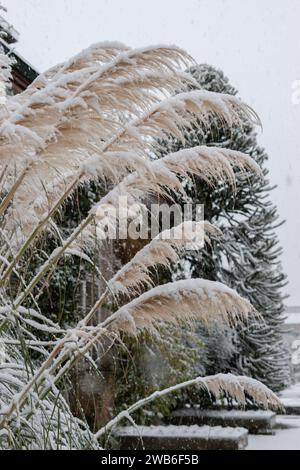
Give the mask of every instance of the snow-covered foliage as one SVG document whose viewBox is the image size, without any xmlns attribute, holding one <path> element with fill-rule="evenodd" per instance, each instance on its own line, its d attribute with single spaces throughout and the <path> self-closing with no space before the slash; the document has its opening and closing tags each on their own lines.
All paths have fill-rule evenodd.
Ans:
<svg viewBox="0 0 300 470">
<path fill-rule="evenodd" d="M 148 397 L 137 402 L 125 411 L 120 413 L 103 428 L 99 430 L 96 436 L 99 437 L 115 426 L 124 419 L 130 419 L 130 415 L 140 408 L 144 406 L 152 401 L 184 388 L 194 386 L 205 390 L 216 398 L 223 398 L 226 394 L 234 398 L 237 403 L 245 404 L 247 396 L 251 398 L 257 403 L 264 408 L 282 409 L 282 405 L 274 393 L 269 390 L 266 386 L 254 379 L 242 376 L 235 376 L 231 374 L 216 374 L 218 375 L 203 377 L 198 377 L 187 382 L 180 383 L 167 389 L 155 392 Z"/>
<path fill-rule="evenodd" d="M 203 324 L 208 325 L 218 318 L 230 324 L 236 324 L 237 320 L 247 319 L 248 315 L 255 313 L 250 304 L 246 301 L 238 296 L 235 291 L 222 284 L 202 279 L 189 279 L 166 284 L 154 288 L 141 295 L 128 304 L 124 306 L 114 314 L 116 328 L 134 334 L 139 330 L 147 329 L 148 330 L 155 329 L 156 322 L 183 322 L 200 319 Z"/>
<path fill-rule="evenodd" d="M 143 248 L 109 281 L 108 286 L 111 292 L 115 295 L 123 294 L 128 295 L 132 292 L 136 294 L 140 293 L 144 286 L 153 287 L 153 278 L 151 275 L 151 268 L 161 266 L 171 270 L 172 264 L 178 262 L 180 258 L 180 254 L 189 246 L 195 250 L 198 245 L 201 249 L 204 240 L 209 241 L 209 234 L 216 236 L 221 236 L 221 232 L 208 223 L 188 221 L 181 224 L 172 229 L 168 229 L 162 232 Z"/>
<path fill-rule="evenodd" d="M 171 191 L 184 193 L 184 189 L 179 177 L 199 176 L 208 184 L 213 187 L 217 181 L 228 181 L 234 189 L 235 179 L 233 168 L 239 168 L 244 171 L 250 170 L 260 175 L 260 168 L 247 156 L 241 153 L 202 146 L 178 152 L 174 154 L 170 154 L 163 158 L 149 163 L 143 172 L 134 172 L 125 178 L 103 197 L 101 201 L 92 208 L 90 213 L 83 223 L 85 225 L 79 240 L 72 241 L 71 246 L 94 246 L 95 239 L 103 240 L 117 222 L 115 215 L 121 198 L 126 198 L 129 207 L 139 207 L 145 197 L 153 194 L 167 197 Z"/>
<path fill-rule="evenodd" d="M 1 382 L 0 405 L 0 448 L 99 448 L 98 442 L 106 430 L 119 421 L 120 416 L 94 434 L 74 414 L 66 398 L 68 373 L 83 356 L 95 367 L 95 362 L 90 354 L 99 342 L 105 350 L 106 339 L 117 343 L 123 330 L 136 335 L 140 330 L 159 331 L 159 324 L 191 322 L 196 318 L 210 324 L 211 317 L 220 318 L 230 327 L 256 313 L 248 302 L 231 289 L 221 284 L 199 279 L 163 285 L 150 290 L 126 303 L 101 322 L 97 322 L 95 314 L 113 294 L 119 291 L 135 296 L 151 284 L 150 268 L 175 260 L 177 247 L 181 250 L 192 241 L 189 233 L 179 244 L 175 238 L 178 228 L 168 234 L 167 241 L 162 236 L 155 240 L 109 281 L 97 301 L 84 318 L 66 329 L 52 322 L 38 302 L 63 255 L 83 255 L 84 261 L 91 262 L 84 250 L 96 250 L 97 234 L 105 229 L 101 208 L 115 204 L 121 195 L 127 195 L 131 202 L 146 203 L 150 194 L 169 195 L 170 191 L 184 193 L 181 182 L 182 177 L 197 175 L 212 186 L 222 179 L 235 187 L 234 170 L 259 172 L 257 165 L 247 156 L 238 152 L 202 147 L 165 156 L 161 161 L 152 161 L 161 140 L 168 136 L 184 140 L 183 129 L 196 125 L 207 131 L 213 116 L 232 126 L 250 120 L 254 125 L 260 121 L 249 107 L 233 96 L 197 90 L 186 92 L 187 86 L 195 85 L 194 80 L 181 70 L 193 62 L 188 54 L 176 47 L 158 46 L 132 50 L 118 43 L 102 43 L 92 47 L 42 75 L 21 95 L 8 98 L 0 114 L 1 236 L 0 281 L 0 332 L 5 351 L 0 367 Z M 94 206 L 87 217 L 65 239 L 53 219 L 76 188 L 86 182 L 101 179 L 108 184 L 106 194 Z M 224 390 L 242 399 L 242 386 L 262 405 L 278 406 L 278 402 L 271 392 L 258 383 L 230 376 L 192 380 L 180 387 L 202 382 L 214 395 Z M 56 234 L 51 240 L 55 245 L 44 263 L 40 264 L 40 251 L 37 247 L 42 235 L 46 236 Z M 126 410 L 121 416 L 128 416 L 132 410 Z M 208 224 L 208 234 L 215 231 Z M 170 393 L 171 389 L 159 393 Z"/>
</svg>

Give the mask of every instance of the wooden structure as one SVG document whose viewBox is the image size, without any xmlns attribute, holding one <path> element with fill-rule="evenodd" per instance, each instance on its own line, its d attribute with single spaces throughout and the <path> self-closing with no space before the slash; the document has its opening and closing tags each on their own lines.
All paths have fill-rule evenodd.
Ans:
<svg viewBox="0 0 300 470">
<path fill-rule="evenodd" d="M 35 79 L 38 75 L 38 73 L 19 53 L 15 51 L 15 46 L 19 39 L 19 34 L 4 18 L 0 16 L 0 47 L 2 47 L 5 53 L 10 55 L 13 59 L 12 74 L 12 85 L 10 93 L 17 94 L 25 90 Z"/>
</svg>

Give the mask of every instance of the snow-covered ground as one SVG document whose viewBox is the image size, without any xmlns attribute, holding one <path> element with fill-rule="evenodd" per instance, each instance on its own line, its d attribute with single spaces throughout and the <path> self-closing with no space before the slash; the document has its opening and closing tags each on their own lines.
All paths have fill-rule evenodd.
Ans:
<svg viewBox="0 0 300 470">
<path fill-rule="evenodd" d="M 283 404 L 286 408 L 289 408 L 300 409 L 300 383 L 297 383 L 285 390 L 280 394 L 280 398 Z M 294 414 L 292 413 L 298 414 L 297 412 L 292 410 L 291 412 L 290 410 L 290 414 Z"/>
<path fill-rule="evenodd" d="M 289 398 L 298 399 L 300 403 L 300 383 L 296 383 L 285 390 L 280 394 L 280 397 L 285 399 Z"/>
<path fill-rule="evenodd" d="M 275 435 L 249 435 L 248 440 L 249 444 L 248 445 L 247 450 L 300 450 L 300 416 L 277 416 L 277 424 L 281 428 L 275 430 Z"/>
<path fill-rule="evenodd" d="M 275 435 L 249 435 L 249 444 L 246 450 L 300 450 L 300 416 L 286 415 L 281 416 L 277 416 L 276 421 L 277 425 L 276 426 Z M 280 397 L 285 405 L 300 406 L 300 383 L 294 385 L 282 392 Z"/>
</svg>

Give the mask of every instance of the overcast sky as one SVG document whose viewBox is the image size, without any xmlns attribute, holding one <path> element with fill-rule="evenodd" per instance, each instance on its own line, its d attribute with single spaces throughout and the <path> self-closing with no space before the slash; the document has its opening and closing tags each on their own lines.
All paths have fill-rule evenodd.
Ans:
<svg viewBox="0 0 300 470">
<path fill-rule="evenodd" d="M 260 143 L 264 145 L 270 156 L 269 168 L 271 172 L 271 182 L 279 186 L 272 194 L 274 202 L 278 205 L 280 216 L 288 221 L 278 231 L 284 251 L 283 264 L 290 281 L 287 292 L 291 295 L 287 303 L 291 305 L 300 305 L 300 286 L 299 277 L 300 255 L 300 213 L 298 205 L 300 199 L 300 105 L 292 102 L 293 83 L 300 78 L 300 0 L 253 0 L 249 1 L 233 0 L 1 0 L 9 12 L 4 16 L 21 34 L 17 50 L 40 71 L 66 59 L 92 43 L 105 40 L 118 40 L 134 47 L 159 43 L 176 44 L 190 52 L 197 61 L 209 63 L 222 69 L 239 92 L 241 97 L 256 109 L 265 127 L 259 137 Z"/>
</svg>

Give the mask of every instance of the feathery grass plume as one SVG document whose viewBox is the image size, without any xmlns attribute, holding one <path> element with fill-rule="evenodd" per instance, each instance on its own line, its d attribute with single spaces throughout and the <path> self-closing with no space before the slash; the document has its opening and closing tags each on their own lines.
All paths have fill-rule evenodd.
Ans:
<svg viewBox="0 0 300 470">
<path fill-rule="evenodd" d="M 147 292 L 117 311 L 96 327 L 86 327 L 87 321 L 82 320 L 72 332 L 71 337 L 78 337 L 77 348 L 80 356 L 103 338 L 108 328 L 116 332 L 124 331 L 136 334 L 138 330 L 145 329 L 154 332 L 160 322 L 169 322 L 173 323 L 188 322 L 199 319 L 209 326 L 216 317 L 234 326 L 238 319 L 245 320 L 249 314 L 256 313 L 249 303 L 231 289 L 219 283 L 197 279 L 198 280 L 180 281 L 157 287 Z M 144 277 L 147 281 L 147 269 L 156 262 L 155 249 L 163 243 L 166 247 L 164 254 L 167 263 L 169 258 L 174 259 L 175 253 L 168 250 L 168 244 L 182 248 L 183 244 L 199 241 L 200 225 L 196 224 L 196 234 L 190 230 L 195 224 L 191 223 L 182 224 L 171 231 L 162 232 L 160 241 L 159 237 L 150 243 L 150 249 L 142 250 L 142 255 L 135 258 L 131 267 L 131 275 L 132 277 L 136 267 L 137 272 L 144 272 Z M 44 377 L 49 367 L 53 375 L 61 363 L 68 358 L 69 351 L 68 344 L 70 340 L 70 331 L 59 341 L 51 354 L 37 372 L 35 380 L 31 379 L 32 385 L 26 387 L 22 394 L 22 404 L 24 403 L 33 385 L 37 385 Z M 41 325 L 34 320 L 23 320 L 24 322 L 34 328 L 58 334 L 60 332 L 55 325 Z M 26 309 L 14 307 L 14 319 L 18 313 L 27 313 Z M 214 234 L 218 233 L 211 225 L 207 223 L 208 231 Z M 17 406 L 13 402 L 10 409 L 10 415 Z M 122 270 L 121 277 L 116 277 L 113 281 L 122 282 Z M 31 310 L 37 318 L 39 319 L 43 316 Z M 133 278 L 133 285 L 139 286 L 139 282 Z M 53 384 L 59 379 L 59 373 L 57 377 L 53 376 Z M 130 266 L 126 266 L 125 271 L 130 275 Z M 143 257 L 146 269 L 142 271 L 142 261 Z M 182 238 L 184 226 L 186 230 L 186 236 Z M 108 284 L 107 294 L 112 293 Z M 70 366 L 66 363 L 65 370 Z M 105 294 L 100 299 L 105 300 Z M 147 250 L 150 261 L 146 255 Z M 90 319 L 90 314 L 85 318 Z M 175 238 L 179 235 L 179 241 Z M 94 312 L 95 308 L 90 311 Z"/>
<path fill-rule="evenodd" d="M 182 50 L 176 47 L 157 46 L 132 50 L 116 49 L 104 44 L 84 52 L 58 69 L 44 87 L 36 83 L 26 92 L 17 97 L 11 99 L 8 107 L 9 115 L 2 116 L 1 137 L 6 144 L 2 154 L 1 163 L 10 157 L 10 164 L 13 168 L 16 163 L 23 166 L 27 156 L 32 158 L 33 153 L 45 166 L 49 158 L 49 169 L 53 168 L 65 172 L 67 168 L 55 157 L 58 152 L 65 165 L 69 164 L 69 168 L 75 168 L 82 153 L 97 151 L 97 147 L 89 146 L 89 139 L 100 148 L 111 133 L 118 131 L 131 116 L 138 116 L 152 105 L 159 102 L 164 95 L 174 94 L 176 90 L 186 88 L 187 83 L 191 83 L 191 77 L 178 69 L 191 63 L 191 57 Z M 99 62 L 97 55 L 103 53 L 108 63 Z M 68 159 L 64 159 L 63 149 L 69 146 Z M 38 77 L 37 82 L 45 81 L 45 73 L 42 78 Z M 71 149 L 76 149 L 76 154 L 72 156 Z M 39 176 L 43 177 L 43 166 Z M 70 66 L 76 68 L 70 73 Z M 84 61 L 79 59 L 85 57 Z"/>
<path fill-rule="evenodd" d="M 201 91 L 185 92 L 192 79 L 182 71 L 192 63 L 190 56 L 179 48 L 160 46 L 131 50 L 118 43 L 105 43 L 96 45 L 40 76 L 26 92 L 16 97 L 10 97 L 0 111 L 0 125 L 1 237 L 3 244 L 0 255 L 0 343 L 7 345 L 5 358 L 0 364 L 0 448 L 100 448 L 85 422 L 75 417 L 63 397 L 64 386 L 58 389 L 57 384 L 81 357 L 87 357 L 93 363 L 88 353 L 108 335 L 115 339 L 123 330 L 135 335 L 141 330 L 157 331 L 161 323 L 190 322 L 197 318 L 208 324 L 216 318 L 233 325 L 239 320 L 256 313 L 249 303 L 226 286 L 201 279 L 177 282 L 154 288 L 122 307 L 101 323 L 94 326 L 88 325 L 88 320 L 111 292 L 139 293 L 141 282 L 147 287 L 152 286 L 148 270 L 159 263 L 168 266 L 190 239 L 189 230 L 184 241 L 175 241 L 177 228 L 165 234 L 167 239 L 156 239 L 137 255 L 112 281 L 91 311 L 74 329 L 66 330 L 52 322 L 39 307 L 40 295 L 47 282 L 39 283 L 54 270 L 68 248 L 71 253 L 94 248 L 93 243 L 112 221 L 104 211 L 118 206 L 120 196 L 128 196 L 130 216 L 134 218 L 151 193 L 171 199 L 173 190 L 184 194 L 181 178 L 200 176 L 212 186 L 219 180 L 228 180 L 234 190 L 235 169 L 259 172 L 259 168 L 245 155 L 228 150 L 202 147 L 169 155 L 159 161 L 152 161 L 160 140 L 170 136 L 184 140 L 183 129 L 194 124 L 208 130 L 211 117 L 216 117 L 230 125 L 243 123 L 245 119 L 258 124 L 259 118 L 248 106 L 231 96 Z M 40 252 L 33 250 L 29 255 L 37 261 L 32 273 L 26 272 L 29 263 L 24 254 L 78 184 L 100 179 L 115 185 L 77 226 L 66 240 L 60 238 L 61 244 L 40 268 Z M 254 394 L 261 404 L 270 404 L 268 392 L 259 384 L 244 379 L 243 386 L 248 395 Z M 209 387 L 217 393 L 230 387 L 219 378 L 219 388 L 212 380 Z M 236 386 L 231 385 L 231 394 L 242 397 Z M 216 235 L 213 227 L 207 225 L 208 234 Z"/>
<path fill-rule="evenodd" d="M 257 404 L 258 404 L 264 408 L 270 408 L 283 411 L 283 406 L 277 396 L 265 385 L 253 378 L 242 376 L 236 376 L 232 374 L 218 374 L 215 376 L 206 377 L 203 379 L 209 393 L 210 393 L 217 399 L 222 398 L 226 394 L 236 401 L 236 402 L 245 406 L 248 398 L 252 399 Z"/>
<path fill-rule="evenodd" d="M 59 75 L 59 76 L 66 75 L 71 73 L 91 66 L 92 65 L 96 66 L 97 64 L 101 66 L 113 60 L 119 53 L 128 51 L 129 47 L 120 42 L 115 41 L 105 41 L 93 44 L 68 60 L 60 64 L 58 64 L 41 74 L 28 87 L 16 100 L 25 104 L 25 100 L 35 92 L 44 88 Z"/>
<path fill-rule="evenodd" d="M 64 185 L 83 161 L 96 153 L 100 159 L 98 172 L 103 175 L 103 167 L 101 160 L 103 142 L 120 129 L 131 116 L 138 116 L 152 105 L 161 100 L 164 95 L 174 94 L 175 90 L 185 88 L 190 81 L 190 77 L 179 70 L 180 65 L 184 67 L 192 61 L 189 55 L 177 47 L 154 46 L 142 49 L 123 51 L 106 64 L 98 64 L 93 53 L 86 55 L 92 62 L 82 69 L 69 72 L 69 64 L 54 76 L 44 88 L 33 85 L 35 89 L 10 100 L 9 114 L 1 117 L 0 135 L 4 145 L 0 161 L 1 167 L 7 161 L 13 178 L 15 171 L 20 172 L 29 159 L 35 161 L 34 168 L 26 180 L 28 193 L 27 204 L 51 206 L 51 193 L 62 193 Z M 117 176 L 119 167 L 123 164 L 119 158 L 119 165 L 110 165 L 110 175 Z M 19 203 L 24 205 L 24 194 L 21 194 Z M 137 159 L 132 149 L 129 153 L 127 147 L 128 156 L 133 155 Z M 82 65 L 76 58 L 73 64 Z M 32 186 L 38 188 L 33 195 Z M 95 47 L 92 52 L 103 49 Z M 41 192 L 45 195 L 41 203 Z M 105 166 L 109 165 L 108 155 Z"/>
<path fill-rule="evenodd" d="M 127 210 L 127 218 L 130 214 L 128 210 L 135 213 L 131 216 L 136 217 L 141 207 L 141 200 L 152 194 L 159 195 L 169 198 L 172 191 L 184 192 L 179 176 L 198 175 L 208 182 L 213 185 L 215 179 L 229 180 L 233 186 L 235 180 L 233 168 L 238 167 L 245 171 L 250 170 L 260 173 L 260 167 L 248 156 L 237 151 L 202 146 L 183 150 L 165 157 L 159 160 L 149 163 L 146 171 L 139 173 L 132 173 L 116 186 L 92 208 L 88 216 L 63 244 L 61 248 L 55 249 L 50 258 L 41 269 L 27 289 L 28 293 L 57 262 L 69 248 L 73 254 L 85 248 L 92 251 L 95 247 L 95 242 L 102 242 L 113 230 L 116 234 L 119 212 L 120 197 L 126 197 L 127 208 L 122 208 L 122 215 Z"/>
<path fill-rule="evenodd" d="M 108 288 L 113 295 L 127 295 L 138 294 L 146 287 L 153 287 L 153 279 L 151 275 L 151 268 L 158 266 L 163 266 L 168 269 L 171 269 L 171 265 L 179 260 L 180 253 L 190 247 L 193 249 L 201 248 L 204 241 L 209 242 L 209 235 L 217 236 L 221 236 L 221 232 L 209 223 L 205 222 L 200 222 L 186 221 L 170 230 L 165 230 L 158 235 L 148 244 L 137 253 L 127 264 L 122 267 L 108 283 Z"/>
<path fill-rule="evenodd" d="M 112 230 L 116 233 L 119 212 L 120 197 L 126 197 L 129 211 L 134 212 L 132 216 L 136 217 L 141 207 L 141 201 L 148 195 L 152 194 L 170 197 L 170 190 L 184 192 L 179 176 L 199 175 L 212 186 L 216 179 L 229 180 L 233 186 L 235 179 L 233 168 L 239 168 L 260 173 L 260 167 L 251 159 L 242 153 L 225 149 L 201 146 L 168 155 L 160 160 L 149 163 L 144 171 L 132 173 L 116 186 L 97 204 L 93 207 L 86 220 L 82 222 L 83 230 L 78 230 L 78 236 L 71 235 L 70 239 L 66 241 L 61 249 L 61 255 L 69 248 L 74 253 L 79 253 L 78 249 L 86 247 L 92 251 L 95 246 L 95 241 L 103 241 Z M 90 165 L 85 165 L 85 171 L 93 174 L 93 161 Z M 57 249 L 53 254 L 57 255 Z"/>
<path fill-rule="evenodd" d="M 13 416 L 15 412 L 24 406 L 33 389 L 37 389 L 51 373 L 52 383 L 56 384 L 63 374 L 70 369 L 74 362 L 84 355 L 110 332 L 115 333 L 125 332 L 136 336 L 139 331 L 146 330 L 152 333 L 157 332 L 160 324 L 165 323 L 181 324 L 199 320 L 210 327 L 216 319 L 228 323 L 233 326 L 239 321 L 246 321 L 248 316 L 257 314 L 248 301 L 242 298 L 234 291 L 221 283 L 198 279 L 187 280 L 179 281 L 159 286 L 145 293 L 121 308 L 101 323 L 94 327 L 87 327 L 85 322 L 80 322 L 77 328 L 68 331 L 63 339 L 58 342 L 53 350 L 26 386 L 20 391 L 17 401 L 13 400 L 7 407 L 3 423 L 0 419 L 0 426 Z M 70 348 L 74 355 L 69 360 Z M 67 360 L 67 361 L 59 372 L 59 367 Z"/>
<path fill-rule="evenodd" d="M 44 97 L 39 105 L 34 102 L 36 109 L 28 116 L 27 123 L 13 124 L 5 122 L 0 129 L 2 136 L 6 141 L 5 149 L 11 154 L 18 155 L 16 144 L 20 150 L 20 138 L 22 143 L 21 159 L 25 163 L 26 147 L 31 157 L 32 152 L 37 153 L 34 167 L 22 184 L 27 185 L 26 200 L 23 192 L 17 191 L 11 217 L 17 220 L 24 232 L 32 216 L 32 224 L 36 223 L 54 203 L 56 198 L 61 194 L 74 171 L 91 155 L 98 156 L 94 159 L 93 174 L 88 177 L 96 179 L 103 171 L 103 158 L 109 167 L 109 159 L 104 153 L 108 151 L 125 153 L 130 147 L 132 155 L 136 154 L 143 158 L 149 157 L 158 140 L 170 135 L 180 139 L 184 139 L 181 129 L 200 121 L 203 126 L 207 127 L 210 115 L 217 115 L 230 126 L 235 122 L 242 122 L 242 117 L 258 123 L 258 119 L 253 111 L 235 97 L 197 90 L 182 93 L 159 102 L 143 114 L 128 122 L 128 112 L 123 120 L 117 120 L 115 128 L 111 128 L 113 108 L 112 103 L 108 103 L 109 119 L 102 119 L 103 112 L 98 110 L 85 99 L 81 98 L 82 91 L 73 98 L 66 98 L 64 93 L 64 101 L 51 103 L 55 120 L 62 124 L 58 130 L 57 124 L 47 122 L 46 137 L 40 128 L 38 133 L 30 124 L 36 117 L 39 127 L 44 118 L 37 116 L 38 112 L 46 114 L 48 120 L 49 111 Z M 137 97 L 141 88 L 149 99 L 150 95 L 147 85 L 143 88 L 139 81 L 130 92 Z M 178 87 L 182 82 L 182 73 L 177 77 L 172 76 Z M 123 112 L 120 99 L 117 92 L 118 115 Z M 15 133 L 20 130 L 24 133 L 25 142 Z M 126 102 L 133 108 L 133 99 L 130 95 Z M 117 176 L 118 165 L 109 173 Z M 24 205 L 26 205 L 26 222 L 22 223 L 24 216 Z M 113 93 L 104 93 L 105 96 L 114 96 Z M 99 159 L 99 169 L 95 166 Z M 144 97 L 139 101 L 146 103 Z M 124 85 L 120 87 L 124 94 Z M 47 181 L 43 181 L 46 173 Z M 70 101 L 75 106 L 71 107 Z M 105 106 L 101 103 L 102 110 Z"/>
<path fill-rule="evenodd" d="M 233 326 L 240 320 L 245 321 L 249 316 L 258 314 L 248 301 L 239 296 L 235 291 L 220 283 L 201 279 L 190 279 L 170 283 L 156 287 L 146 292 L 126 305 L 122 307 L 114 314 L 109 319 L 114 331 L 124 331 L 131 334 L 136 334 L 141 330 L 156 331 L 160 323 L 178 323 L 199 320 L 208 326 L 212 324 L 214 320 L 219 319 Z"/>
<path fill-rule="evenodd" d="M 220 236 L 220 231 L 208 223 L 185 222 L 171 230 L 167 230 L 158 235 L 152 242 L 133 258 L 132 262 L 128 263 L 107 285 L 106 293 L 101 296 L 102 302 L 111 294 L 121 290 L 119 285 L 125 285 L 125 279 L 131 279 L 131 282 L 126 281 L 126 289 L 129 293 L 129 287 L 137 292 L 138 287 L 141 287 L 142 281 L 141 277 L 143 273 L 144 279 L 143 283 L 150 285 L 150 276 L 147 275 L 150 268 L 158 264 L 169 265 L 169 262 L 178 260 L 178 253 L 174 249 L 182 251 L 189 245 L 202 244 L 203 240 L 209 241 L 208 235 Z M 4 308 L 0 308 L 0 319 L 5 320 L 9 314 L 14 321 L 17 317 L 21 324 L 29 325 L 35 329 L 58 335 L 64 333 L 54 323 L 49 320 L 43 325 L 36 320 L 45 320 L 43 316 L 32 309 L 25 309 L 20 307 L 11 312 L 12 307 L 8 306 Z M 95 342 L 95 336 L 100 332 L 100 336 L 103 336 L 103 325 L 89 331 L 84 331 L 84 327 L 88 324 L 96 307 L 93 307 L 84 320 L 81 320 L 74 331 L 77 331 L 84 340 L 79 349 L 85 348 L 89 341 Z M 59 364 L 66 360 L 68 355 L 68 346 L 66 349 L 67 356 L 65 358 L 63 350 L 65 344 L 69 343 L 69 331 L 64 339 L 61 340 L 61 346 L 57 350 L 60 356 Z M 97 301 L 96 305 L 98 309 L 101 304 Z M 23 327 L 25 337 L 27 329 Z M 139 273 L 139 278 L 138 283 L 136 277 Z M 121 289 L 124 294 L 125 287 Z M 55 356 L 53 356 L 53 362 L 55 362 Z M 52 373 L 56 369 L 51 369 Z"/>
<path fill-rule="evenodd" d="M 93 207 L 89 216 L 92 220 L 81 233 L 79 238 L 74 242 L 72 247 L 77 247 L 94 249 L 95 241 L 102 241 L 117 230 L 118 212 L 121 198 L 126 198 L 127 204 L 126 210 L 134 211 L 133 217 L 137 217 L 138 211 L 142 209 L 143 200 L 150 195 L 160 195 L 170 200 L 172 190 L 185 193 L 179 177 L 183 176 L 187 178 L 196 175 L 212 186 L 219 180 L 229 181 L 234 189 L 235 179 L 234 169 L 238 168 L 244 171 L 253 171 L 261 175 L 260 167 L 249 156 L 236 151 L 211 147 L 200 146 L 190 149 L 185 149 L 149 163 L 145 170 L 139 173 L 135 172 L 129 175 L 102 198 L 100 202 Z"/>
<path fill-rule="evenodd" d="M 11 116 L 11 124 L 26 124 L 36 131 L 44 122 L 46 134 L 49 138 L 46 126 L 51 124 L 51 111 L 54 105 L 64 104 L 55 111 L 72 111 L 75 118 L 75 110 L 80 111 L 80 103 L 74 99 L 80 97 L 82 106 L 85 100 L 89 105 L 91 97 L 95 98 L 90 111 L 97 111 L 96 103 L 103 104 L 101 100 L 106 100 L 111 98 L 101 94 L 114 88 L 114 94 L 120 93 L 118 106 L 118 110 L 122 111 L 122 99 L 124 95 L 120 86 L 133 83 L 137 79 L 139 84 L 144 75 L 156 73 L 157 77 L 161 72 L 166 80 L 168 76 L 166 72 L 170 72 L 170 79 L 178 73 L 178 69 L 193 61 L 185 51 L 175 47 L 156 46 L 138 49 L 129 50 L 124 46 L 109 47 L 109 43 L 103 43 L 91 47 L 74 58 L 42 75 L 23 93 L 19 96 L 12 98 L 9 108 Z M 34 117 L 30 118 L 30 111 L 44 111 L 40 107 L 49 112 L 49 116 L 43 114 L 44 120 L 39 124 Z M 132 106 L 128 103 L 128 112 L 133 113 L 136 97 L 132 94 L 133 101 Z M 187 84 L 192 81 L 187 75 L 179 71 L 181 77 Z M 152 103 L 153 97 L 147 97 L 144 92 L 146 103 Z M 137 95 L 143 91 L 136 88 Z M 104 110 L 99 108 L 100 115 Z M 64 115 L 58 113 L 60 118 Z M 181 84 L 177 82 L 179 89 Z"/>
<path fill-rule="evenodd" d="M 182 251 L 186 246 L 192 243 L 193 247 L 197 244 L 202 243 L 203 239 L 209 240 L 208 235 L 220 236 L 220 231 L 216 229 L 210 224 L 201 222 L 197 223 L 193 222 L 185 222 L 171 230 L 167 230 L 158 235 L 145 249 L 141 250 L 140 256 L 136 256 L 131 262 L 113 278 L 112 282 L 108 284 L 106 291 L 101 297 L 102 303 L 113 291 L 112 287 L 117 283 L 124 283 L 124 273 L 126 273 L 126 277 L 134 276 L 134 272 L 144 273 L 145 279 L 148 279 L 147 270 L 159 262 L 162 263 L 161 256 L 165 256 L 165 264 L 168 264 L 168 260 L 177 260 L 178 256 L 174 248 L 176 248 Z M 75 329 L 68 332 L 56 345 L 50 362 L 48 357 L 41 367 L 36 373 L 36 377 L 32 384 L 37 388 L 39 384 L 44 378 L 46 373 L 53 375 L 53 383 L 59 381 L 61 374 L 55 375 L 56 370 L 69 358 L 69 343 L 76 340 L 77 349 L 80 356 L 87 353 L 91 349 L 95 343 L 99 342 L 107 332 L 104 328 L 116 318 L 113 316 L 103 323 L 94 327 L 86 328 L 96 307 L 93 307 L 84 320 L 81 320 Z M 32 309 L 25 309 L 21 307 L 13 311 L 12 320 L 18 319 L 21 325 L 23 323 L 35 329 L 58 335 L 62 333 L 56 324 L 46 320 L 46 324 L 40 324 L 37 320 L 43 319 L 42 315 Z M 11 314 L 11 307 L 0 308 L 0 317 L 6 318 L 9 313 Z M 32 387 L 27 387 L 26 391 L 22 395 L 22 405 L 28 395 Z M 63 370 L 67 371 L 68 363 L 65 363 Z M 98 300 L 96 304 L 98 309 L 101 305 Z M 11 404 L 11 410 L 15 409 L 15 404 Z M 26 328 L 21 326 L 24 330 L 24 336 L 26 336 Z M 207 234 L 204 234 L 204 226 L 206 229 Z M 146 268 L 142 271 L 143 263 Z M 20 402 L 18 408 L 22 407 Z"/>
<path fill-rule="evenodd" d="M 149 396 L 138 401 L 125 410 L 121 412 L 95 434 L 95 439 L 100 439 L 119 424 L 123 419 L 127 419 L 132 423 L 131 415 L 136 411 L 144 407 L 155 400 L 174 392 L 192 386 L 197 386 L 205 390 L 218 399 L 228 395 L 234 398 L 238 404 L 245 405 L 248 397 L 260 406 L 267 409 L 269 408 L 282 412 L 284 409 L 282 404 L 275 394 L 266 386 L 254 379 L 242 376 L 235 376 L 232 374 L 218 374 L 214 376 L 199 377 L 175 385 L 165 389 L 156 391 Z"/>
</svg>

